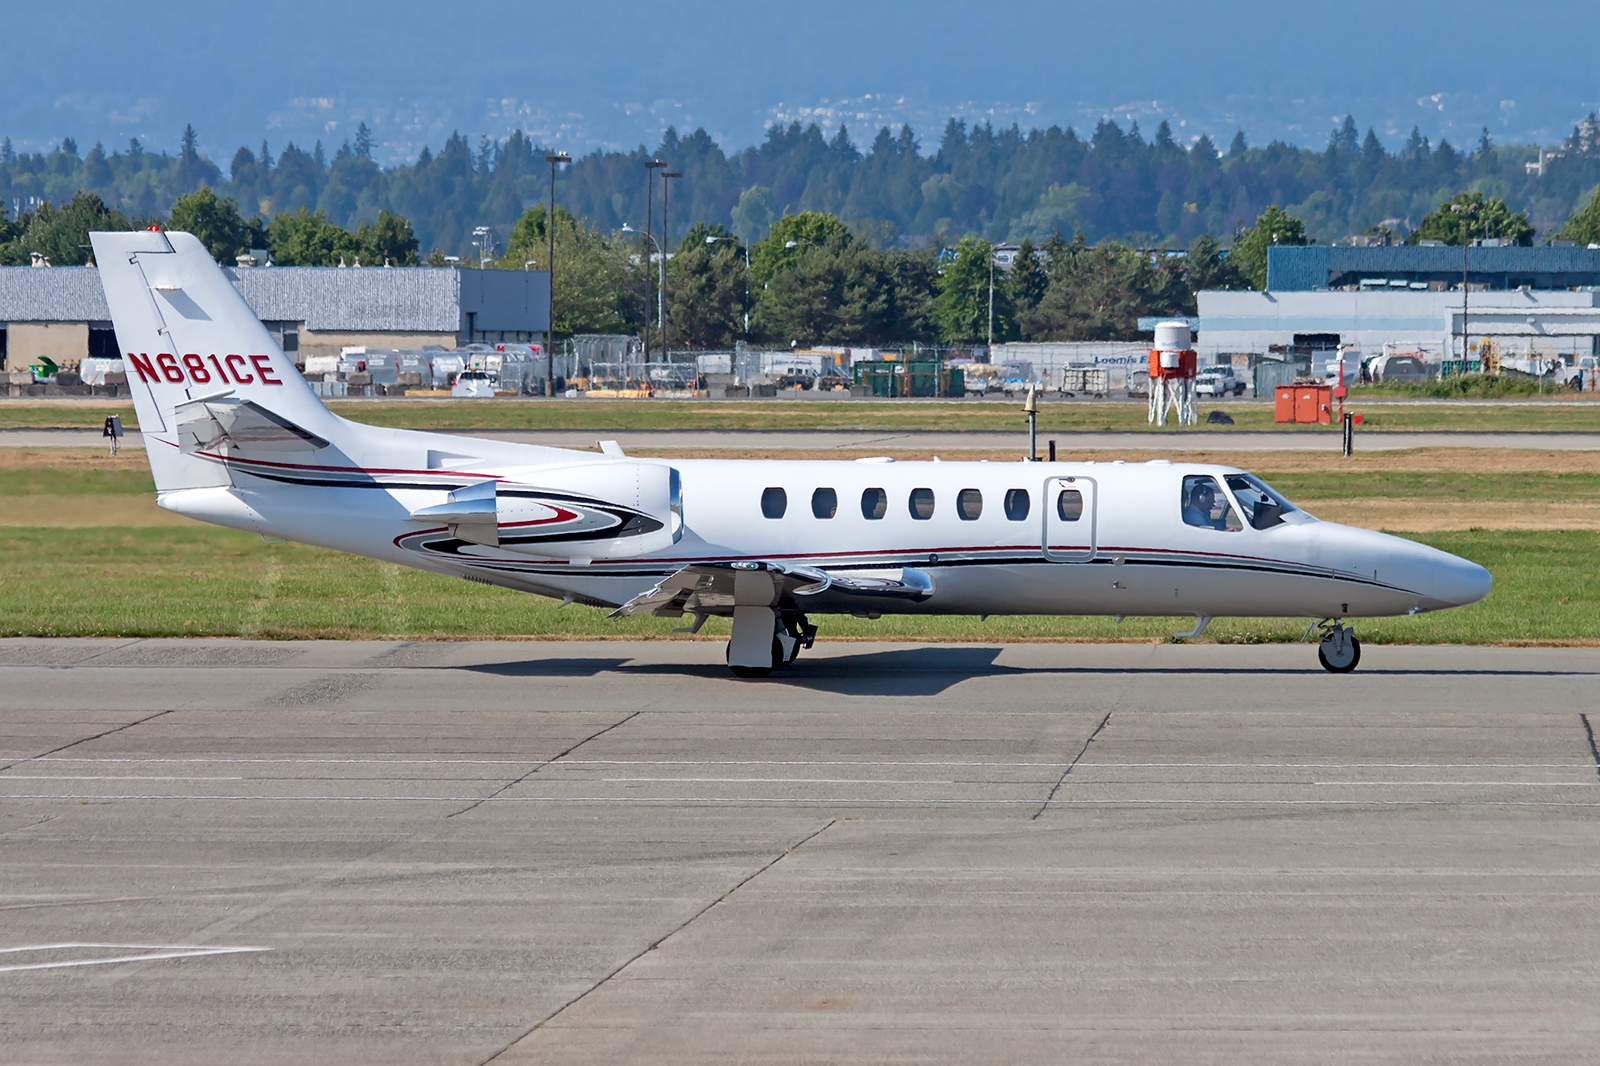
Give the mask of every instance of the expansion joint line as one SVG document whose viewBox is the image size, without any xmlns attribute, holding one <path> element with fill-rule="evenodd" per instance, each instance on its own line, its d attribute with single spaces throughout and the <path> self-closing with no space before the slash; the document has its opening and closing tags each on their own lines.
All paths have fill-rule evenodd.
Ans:
<svg viewBox="0 0 1600 1066">
<path fill-rule="evenodd" d="M 25 763 L 50 756 L 80 745 L 132 728 L 171 713 L 176 709 L 170 708 L 146 716 L 120 726 L 105 730 L 94 735 L 78 739 L 41 753 L 16 760 L 0 767 L 0 772 L 4 772 Z"/>
<path fill-rule="evenodd" d="M 1040 818 L 1065 782 L 1067 778 L 1082 758 L 1094 741 L 1108 724 L 1113 712 L 1108 711 L 1084 743 L 1081 749 L 1060 776 L 1039 808 L 1035 811 L 1030 820 L 1036 820 Z"/>
<path fill-rule="evenodd" d="M 720 904 L 730 899 L 735 893 L 837 823 L 838 818 L 832 818 L 826 823 L 788 847 L 782 852 L 740 880 L 719 896 L 677 926 L 650 943 L 609 972 L 592 985 L 559 1007 L 480 1063 L 484 1066 L 494 1061 L 538 1030 L 546 1026 L 562 1013 L 598 990 L 633 964 L 655 950 Z"/>
<path fill-rule="evenodd" d="M 541 770 L 569 755 L 581 747 L 603 735 L 625 724 L 642 713 L 642 711 L 634 711 L 618 721 L 601 729 L 577 742 L 554 756 L 537 764 L 525 773 L 464 808 L 445 817 L 452 818 L 465 814 L 521 783 Z"/>
<path fill-rule="evenodd" d="M 1579 717 L 1585 731 L 1590 753 L 1596 765 L 1596 774 L 1600 777 L 1600 749 L 1597 745 L 1595 732 L 1587 713 L 1580 713 Z"/>
</svg>

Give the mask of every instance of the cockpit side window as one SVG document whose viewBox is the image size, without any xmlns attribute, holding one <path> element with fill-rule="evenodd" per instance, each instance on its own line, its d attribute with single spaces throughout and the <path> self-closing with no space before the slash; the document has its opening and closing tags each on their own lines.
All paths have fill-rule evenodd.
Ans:
<svg viewBox="0 0 1600 1066">
<path fill-rule="evenodd" d="M 1227 484 L 1244 515 L 1247 522 L 1255 529 L 1262 530 L 1283 523 L 1283 515 L 1296 510 L 1294 505 L 1257 478 L 1247 474 L 1236 474 L 1225 477 Z"/>
<path fill-rule="evenodd" d="M 1181 494 L 1181 512 L 1184 523 L 1191 526 L 1226 531 L 1239 531 L 1243 526 L 1214 477 L 1203 475 L 1191 475 L 1183 478 Z"/>
</svg>

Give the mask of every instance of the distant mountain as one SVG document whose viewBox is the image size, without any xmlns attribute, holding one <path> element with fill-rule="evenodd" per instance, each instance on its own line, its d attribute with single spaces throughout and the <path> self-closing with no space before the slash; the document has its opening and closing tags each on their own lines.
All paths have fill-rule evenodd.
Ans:
<svg viewBox="0 0 1600 1066">
<path fill-rule="evenodd" d="M 936 143 L 947 119 L 1091 131 L 1103 116 L 1151 131 L 1164 119 L 1181 145 L 1206 135 L 1223 145 L 1242 127 L 1257 144 L 1279 139 L 1320 149 L 1330 126 L 1350 112 L 1397 150 L 1415 125 L 1432 141 L 1471 146 L 1486 126 L 1497 143 L 1554 144 L 1600 102 L 1600 66 L 1592 61 L 1600 10 L 1591 0 L 1551 0 L 1527 10 L 1472 0 L 1450 5 L 1353 0 L 1332 6 L 1237 0 L 1226 5 L 1130 0 L 1117 4 L 1031 0 L 985 5 L 938 0 L 896 4 L 818 0 L 799 6 L 685 0 L 672 6 L 624 0 L 449 5 L 417 0 L 323 4 L 271 0 L 245 6 L 170 0 L 156 8 L 102 0 L 17 6 L 5 13 L 8 60 L 0 69 L 0 130 L 19 150 L 46 151 L 68 136 L 115 151 L 135 136 L 152 149 L 176 150 L 181 129 L 192 121 L 206 155 L 227 160 L 239 144 L 323 143 L 329 156 L 365 121 L 380 164 L 409 161 L 455 132 L 501 139 L 522 128 L 537 142 L 576 152 L 655 145 L 669 124 L 682 132 L 701 126 L 728 148 L 759 143 L 771 122 L 814 121 L 831 133 L 843 121 L 858 138 L 908 122 L 925 145 Z"/>
</svg>

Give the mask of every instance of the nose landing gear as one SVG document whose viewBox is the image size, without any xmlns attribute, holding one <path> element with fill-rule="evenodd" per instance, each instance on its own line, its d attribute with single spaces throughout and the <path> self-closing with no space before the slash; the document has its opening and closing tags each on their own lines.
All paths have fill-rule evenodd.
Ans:
<svg viewBox="0 0 1600 1066">
<path fill-rule="evenodd" d="M 1353 671 L 1360 661 L 1361 647 L 1352 630 L 1342 624 L 1341 620 L 1335 619 L 1313 627 L 1322 629 L 1323 633 L 1318 649 L 1318 658 L 1322 666 L 1330 672 L 1345 673 Z"/>
</svg>

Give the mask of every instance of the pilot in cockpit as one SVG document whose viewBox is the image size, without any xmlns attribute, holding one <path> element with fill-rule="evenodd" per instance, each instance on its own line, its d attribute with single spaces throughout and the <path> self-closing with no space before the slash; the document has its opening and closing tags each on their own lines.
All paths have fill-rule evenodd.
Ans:
<svg viewBox="0 0 1600 1066">
<path fill-rule="evenodd" d="M 1222 523 L 1212 517 L 1215 504 L 1215 495 L 1209 479 L 1196 479 L 1188 495 L 1182 514 L 1183 520 L 1187 525 L 1207 528 L 1220 529 L 1224 528 Z"/>
</svg>

